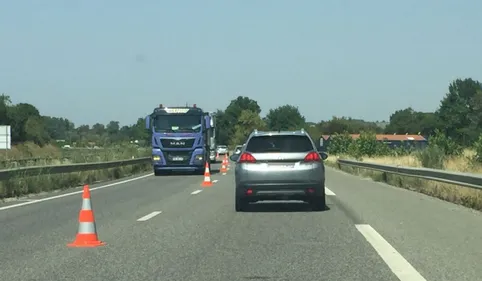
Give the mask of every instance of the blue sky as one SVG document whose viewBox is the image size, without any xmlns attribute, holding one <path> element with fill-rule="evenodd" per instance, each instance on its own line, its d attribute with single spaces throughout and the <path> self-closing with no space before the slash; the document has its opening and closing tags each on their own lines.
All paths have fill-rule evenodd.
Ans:
<svg viewBox="0 0 482 281">
<path fill-rule="evenodd" d="M 145 0 L 139 1 L 113 0 L 78 0 L 16 1 L 0 0 L 0 91 L 9 94 L 15 102 L 28 102 L 37 106 L 43 114 L 70 118 L 76 125 L 117 120 L 124 124 L 134 123 L 138 117 L 147 115 L 159 103 L 173 106 L 194 103 L 206 110 L 224 109 L 232 98 L 243 95 L 257 100 L 265 115 L 268 109 L 285 104 L 297 105 L 309 121 L 316 121 L 342 115 L 371 120 L 385 120 L 397 109 L 413 106 L 416 110 L 431 111 L 437 108 L 451 81 L 456 78 L 470 77 L 482 80 L 482 1 L 416 0 L 397 1 L 369 0 L 301 0 L 297 1 L 269 0 L 205 0 L 189 1 Z"/>
</svg>

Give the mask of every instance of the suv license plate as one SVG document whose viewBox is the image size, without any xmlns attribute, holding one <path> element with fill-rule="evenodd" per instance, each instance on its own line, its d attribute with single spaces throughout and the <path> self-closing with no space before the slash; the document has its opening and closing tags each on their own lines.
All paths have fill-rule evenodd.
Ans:
<svg viewBox="0 0 482 281">
<path fill-rule="evenodd" d="M 182 157 L 173 157 L 173 161 L 182 161 L 185 159 Z"/>
</svg>

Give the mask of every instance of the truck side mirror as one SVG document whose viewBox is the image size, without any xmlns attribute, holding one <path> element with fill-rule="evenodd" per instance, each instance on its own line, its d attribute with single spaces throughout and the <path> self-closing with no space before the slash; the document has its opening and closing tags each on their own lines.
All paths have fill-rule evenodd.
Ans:
<svg viewBox="0 0 482 281">
<path fill-rule="evenodd" d="M 150 116 L 146 116 L 145 121 L 145 125 L 146 129 L 150 129 Z"/>
<path fill-rule="evenodd" d="M 210 117 L 211 116 L 205 116 L 204 119 L 205 123 L 205 127 L 209 129 L 210 128 L 212 128 L 212 121 Z"/>
</svg>

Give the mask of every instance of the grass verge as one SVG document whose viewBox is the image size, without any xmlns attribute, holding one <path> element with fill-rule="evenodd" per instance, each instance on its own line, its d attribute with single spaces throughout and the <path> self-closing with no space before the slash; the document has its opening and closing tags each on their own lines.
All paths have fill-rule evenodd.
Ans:
<svg viewBox="0 0 482 281">
<path fill-rule="evenodd" d="M 130 145 L 124 145 L 116 148 L 94 149 L 64 149 L 50 145 L 40 147 L 32 143 L 28 142 L 14 146 L 11 150 L 4 151 L 0 151 L 0 169 L 7 169 L 30 166 L 41 166 L 66 164 L 99 162 L 121 160 L 148 156 L 151 154 L 149 149 L 145 148 L 140 148 Z"/>
<path fill-rule="evenodd" d="M 145 157 L 150 155 L 150 150 L 127 145 L 114 148 L 98 149 L 64 149 L 50 145 L 40 147 L 32 143 L 25 143 L 14 146 L 11 150 L 0 152 L 0 169 L 9 169 L 30 166 L 64 165 L 80 163 L 103 162 Z M 44 174 L 36 176 L 24 177 L 20 175 L 5 181 L 0 181 L 0 201 L 8 198 L 19 197 L 44 192 L 67 189 L 85 184 L 90 184 L 103 181 L 113 180 L 152 170 L 151 166 L 148 162 L 144 164 L 139 164 L 100 170 L 89 171 L 61 174 Z"/>
<path fill-rule="evenodd" d="M 482 211 L 482 190 L 475 189 L 427 180 L 404 176 L 396 175 L 354 167 L 339 165 L 336 162 L 337 157 L 330 156 L 325 163 L 329 166 L 336 168 L 348 173 L 367 178 L 371 178 L 375 181 L 382 182 L 395 186 L 422 193 L 434 197 L 450 202 L 468 207 L 477 210 Z M 405 159 L 397 158 L 391 160 L 385 156 L 383 159 L 364 159 L 364 162 L 369 162 L 390 165 L 399 165 L 415 167 L 419 167 L 416 159 L 410 158 Z M 476 173 L 481 170 L 471 165 L 459 158 L 460 159 L 449 159 L 447 167 L 452 167 L 459 171 Z M 454 163 L 453 166 L 449 164 Z"/>
<path fill-rule="evenodd" d="M 26 195 L 57 190 L 62 190 L 80 186 L 84 184 L 90 184 L 98 182 L 117 179 L 153 170 L 149 162 L 146 163 L 106 169 L 62 174 L 48 174 L 26 177 L 18 176 L 2 182 L 0 182 L 0 200 L 3 200 L 7 198 L 27 196 Z"/>
</svg>

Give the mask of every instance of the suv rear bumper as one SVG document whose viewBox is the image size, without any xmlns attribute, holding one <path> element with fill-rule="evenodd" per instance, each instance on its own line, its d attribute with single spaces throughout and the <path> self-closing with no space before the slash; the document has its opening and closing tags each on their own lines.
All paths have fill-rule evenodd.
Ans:
<svg viewBox="0 0 482 281">
<path fill-rule="evenodd" d="M 308 201 L 311 199 L 325 196 L 324 182 L 315 182 L 309 183 L 276 183 L 244 184 L 236 186 L 236 198 L 249 201 L 278 200 L 293 200 Z M 251 190 L 252 194 L 248 194 L 248 190 Z"/>
</svg>

